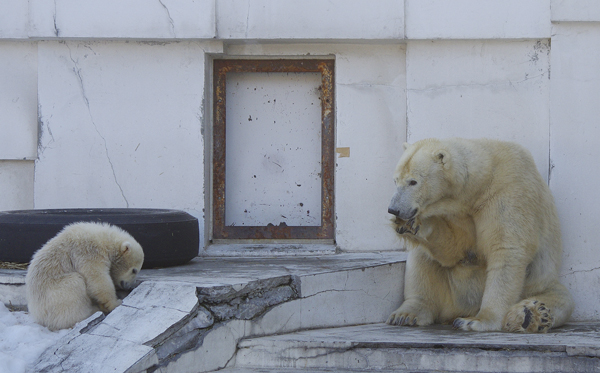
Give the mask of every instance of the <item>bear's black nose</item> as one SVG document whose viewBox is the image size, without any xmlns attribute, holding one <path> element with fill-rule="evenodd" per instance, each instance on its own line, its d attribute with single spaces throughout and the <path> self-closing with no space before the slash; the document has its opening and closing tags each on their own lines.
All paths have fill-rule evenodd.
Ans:
<svg viewBox="0 0 600 373">
<path fill-rule="evenodd" d="M 393 215 L 398 216 L 399 214 L 399 210 L 396 210 L 390 207 L 388 209 L 388 213 L 392 214 Z"/>
</svg>

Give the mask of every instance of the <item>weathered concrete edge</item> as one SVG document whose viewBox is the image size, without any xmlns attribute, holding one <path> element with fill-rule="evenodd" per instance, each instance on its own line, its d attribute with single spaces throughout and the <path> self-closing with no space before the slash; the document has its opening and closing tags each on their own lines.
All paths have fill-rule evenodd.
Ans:
<svg viewBox="0 0 600 373">
<path fill-rule="evenodd" d="M 300 320 L 291 320 L 293 315 L 286 319 L 281 318 L 281 314 L 286 315 L 289 309 L 302 309 L 303 304 L 313 302 L 312 311 L 340 300 L 339 294 L 350 295 L 343 300 L 368 294 L 369 289 L 363 289 L 349 290 L 336 288 L 316 293 L 310 293 L 306 296 L 292 299 L 270 307 L 261 314 L 254 318 L 246 320 L 236 318 L 213 324 L 211 332 L 206 334 L 202 340 L 195 347 L 168 361 L 163 362 L 157 367 L 152 367 L 149 372 L 169 373 L 174 372 L 205 372 L 218 370 L 235 365 L 235 356 L 239 341 L 245 338 L 287 333 L 304 330 L 381 322 L 381 314 L 369 314 L 340 319 L 333 317 L 329 319 L 325 316 L 312 321 Z M 369 275 L 369 269 L 374 270 L 381 267 L 397 267 L 403 279 L 404 260 L 391 263 L 381 263 L 372 267 L 348 269 L 339 272 L 354 272 L 360 276 Z M 298 283 L 301 290 L 303 279 L 310 277 L 325 277 L 331 273 L 310 274 L 293 276 L 292 282 Z M 341 307 L 353 308 L 352 302 L 342 302 Z M 402 293 L 398 292 L 398 299 L 392 303 L 398 303 Z M 220 351 L 222 356 L 217 356 Z M 361 285 L 369 286 L 361 282 Z"/>
<path fill-rule="evenodd" d="M 403 266 L 404 260 L 392 260 L 385 263 L 378 263 L 359 268 L 334 270 L 315 274 L 276 276 L 266 279 L 250 280 L 242 287 L 230 285 L 215 287 L 214 299 L 210 295 L 211 287 L 196 287 L 198 299 L 197 306 L 183 319 L 175 323 L 153 338 L 142 344 L 152 348 L 154 352 L 142 354 L 132 366 L 124 367 L 122 371 L 130 372 L 147 371 L 185 371 L 176 368 L 178 364 L 174 364 L 173 370 L 168 367 L 172 362 L 177 362 L 179 356 L 202 349 L 209 355 L 218 355 L 219 349 L 208 348 L 203 344 L 207 338 L 212 341 L 216 339 L 230 342 L 226 353 L 212 365 L 206 365 L 204 372 L 225 367 L 233 357 L 237 348 L 237 342 L 242 338 L 250 336 L 264 335 L 264 328 L 256 327 L 271 310 L 291 301 L 300 300 L 302 277 L 323 276 L 328 274 L 353 271 L 364 272 L 366 268 L 375 268 L 394 265 Z M 207 312 L 216 305 L 235 303 L 235 309 L 239 311 L 240 297 L 246 299 L 255 299 L 254 304 L 251 300 L 244 305 L 251 310 L 246 313 L 243 306 L 241 312 L 217 315 L 215 323 L 210 325 L 193 325 L 200 309 Z M 62 345 L 69 344 L 79 334 L 89 334 L 105 320 L 95 315 L 84 322 L 52 348 L 52 356 Z M 175 339 L 179 346 L 167 348 L 169 358 L 164 359 L 165 353 L 161 351 L 165 343 Z M 277 292 L 276 301 L 261 302 L 266 298 L 268 299 L 273 291 L 284 287 L 290 290 Z M 290 332 L 298 329 L 288 328 L 284 325 L 276 329 L 280 332 Z M 234 338 L 220 338 L 224 330 L 229 334 L 239 334 Z M 319 324 L 314 327 L 336 326 Z M 56 367 L 62 366 L 63 360 Z M 191 284 L 181 284 L 189 287 Z M 53 371 L 51 368 L 43 371 Z M 152 323 L 151 316 L 148 321 Z M 314 297 L 315 293 L 308 296 Z"/>
</svg>

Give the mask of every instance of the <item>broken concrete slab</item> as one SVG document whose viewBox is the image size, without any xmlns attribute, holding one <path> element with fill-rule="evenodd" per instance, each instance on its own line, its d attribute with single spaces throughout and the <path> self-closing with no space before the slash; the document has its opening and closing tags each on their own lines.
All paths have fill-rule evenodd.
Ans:
<svg viewBox="0 0 600 373">
<path fill-rule="evenodd" d="M 102 322 L 104 315 L 98 312 L 77 324 L 74 328 L 55 345 L 46 350 L 39 358 L 32 371 L 47 373 L 73 371 L 79 372 L 124 371 L 123 367 L 131 368 L 135 370 L 139 365 L 150 366 L 157 363 L 158 359 L 152 348 L 117 338 L 89 335 L 85 332 Z"/>
</svg>

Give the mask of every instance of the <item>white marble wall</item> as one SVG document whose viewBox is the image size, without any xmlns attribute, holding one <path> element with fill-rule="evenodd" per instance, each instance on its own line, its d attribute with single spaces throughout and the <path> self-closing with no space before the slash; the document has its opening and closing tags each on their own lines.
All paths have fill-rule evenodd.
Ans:
<svg viewBox="0 0 600 373">
<path fill-rule="evenodd" d="M 33 186 L 34 170 L 34 161 L 37 155 L 37 45 L 33 42 L 0 40 L 0 210 L 8 210 L 32 208 L 34 204 L 34 190 Z M 11 30 L 0 29 L 0 35 L 15 35 L 21 31 L 16 26 Z M 6 25 L 1 17 L 0 25 Z"/>
<path fill-rule="evenodd" d="M 306 0 L 302 1 L 288 0 L 217 0 L 217 27 L 218 37 L 224 39 L 276 39 L 323 39 L 327 40 L 338 39 L 372 40 L 400 39 L 404 38 L 404 9 L 402 1 L 392 0 L 379 0 L 376 4 L 369 0 L 353 0 L 351 4 L 346 0 L 333 0 L 325 2 L 320 0 Z"/>
<path fill-rule="evenodd" d="M 58 41 L 39 42 L 39 90 L 40 146 L 35 172 L 35 208 L 68 207 L 149 207 L 183 209 L 200 218 L 204 206 L 203 185 L 203 142 L 202 138 L 204 85 L 204 51 L 208 46 L 198 42 L 153 43 L 148 42 Z"/>
<path fill-rule="evenodd" d="M 0 147 L 0 159 L 20 160 L 24 159 L 33 160 L 37 157 L 37 48 L 36 43 L 25 41 L 0 41 Z"/>
<path fill-rule="evenodd" d="M 593 0 L 551 0 L 551 18 L 553 22 L 563 21 L 587 22 L 592 21 L 596 22 L 600 21 L 600 2 Z"/>
<path fill-rule="evenodd" d="M 200 0 L 157 0 L 153 1 L 135 0 L 122 1 L 118 0 L 106 0 L 101 2 L 90 0 L 30 0 L 29 5 L 29 37 L 54 38 L 145 38 L 175 39 L 198 38 L 209 39 L 215 36 L 215 10 L 214 1 Z"/>
<path fill-rule="evenodd" d="M 401 152 L 401 142 L 436 136 L 493 137 L 519 142 L 531 150 L 542 175 L 548 178 L 555 196 L 563 226 L 565 252 L 564 279 L 577 297 L 577 319 L 600 319 L 600 295 L 591 284 L 598 284 L 600 263 L 594 245 L 600 238 L 596 231 L 597 187 L 600 177 L 593 162 L 597 146 L 600 49 L 600 5 L 594 0 L 481 1 L 477 0 L 383 0 L 375 6 L 369 1 L 321 1 L 261 0 L 105 1 L 101 4 L 90 0 L 0 0 L 0 125 L 0 209 L 67 207 L 163 207 L 183 209 L 203 220 L 205 172 L 203 126 L 209 124 L 210 108 L 205 105 L 208 70 L 205 61 L 213 55 L 262 56 L 334 55 L 336 59 L 336 147 L 350 149 L 349 157 L 336 156 L 336 242 L 343 251 L 389 250 L 402 246 L 388 226 L 387 203 L 393 189 L 390 175 Z"/>
<path fill-rule="evenodd" d="M 550 4 L 548 0 L 514 0 L 492 1 L 470 0 L 405 0 L 406 24 L 406 35 L 408 39 L 507 39 L 546 38 L 550 37 Z"/>
<path fill-rule="evenodd" d="M 519 41 L 491 40 L 448 40 L 408 41 L 407 46 L 407 136 L 410 143 L 429 137 L 462 137 L 471 138 L 486 137 L 518 142 L 530 150 L 543 177 L 547 179 L 548 169 L 549 134 L 550 44 L 548 39 Z"/>
<path fill-rule="evenodd" d="M 29 209 L 34 208 L 34 161 L 18 161 L 0 160 L 0 211 L 12 210 Z"/>
<path fill-rule="evenodd" d="M 550 137 L 552 170 L 550 180 L 550 186 L 555 197 L 562 225 L 564 249 L 564 258 L 562 274 L 563 282 L 573 291 L 576 301 L 575 318 L 600 320 L 600 257 L 598 247 L 600 236 L 598 228 L 600 205 L 600 196 L 598 189 L 600 182 L 600 169 L 596 161 L 600 143 L 600 24 L 590 24 L 562 23 L 553 27 L 551 106 Z"/>
</svg>

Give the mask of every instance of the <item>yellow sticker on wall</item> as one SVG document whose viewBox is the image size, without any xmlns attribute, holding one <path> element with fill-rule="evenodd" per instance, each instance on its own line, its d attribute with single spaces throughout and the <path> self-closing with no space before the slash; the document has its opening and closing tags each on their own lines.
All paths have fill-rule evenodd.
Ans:
<svg viewBox="0 0 600 373">
<path fill-rule="evenodd" d="M 339 154 L 339 158 L 346 157 L 350 157 L 350 148 L 348 147 L 338 147 L 335 152 Z"/>
</svg>

